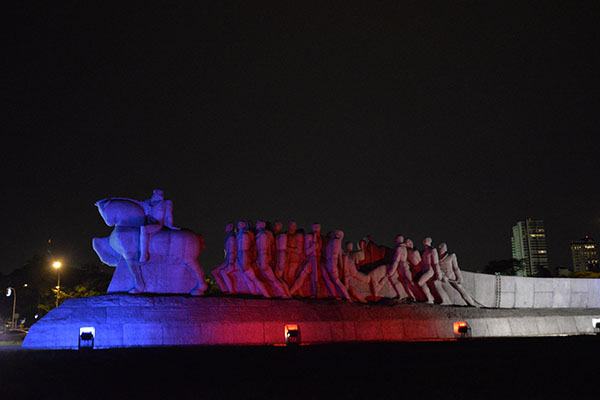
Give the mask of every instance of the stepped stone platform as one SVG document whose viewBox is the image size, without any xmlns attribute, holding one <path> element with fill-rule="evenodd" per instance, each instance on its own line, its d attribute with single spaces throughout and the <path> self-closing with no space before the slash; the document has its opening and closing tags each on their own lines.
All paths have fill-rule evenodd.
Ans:
<svg viewBox="0 0 600 400">
<path fill-rule="evenodd" d="M 390 341 L 419 341 L 457 338 L 453 328 L 453 322 L 464 321 L 469 324 L 471 337 L 543 336 L 592 334 L 596 332 L 591 320 L 600 318 L 600 308 L 559 308 L 499 309 L 405 303 L 394 300 L 384 299 L 377 303 L 363 304 L 348 303 L 336 300 L 312 299 L 292 299 L 288 300 L 241 297 L 197 297 L 177 295 L 144 295 L 113 294 L 102 296 L 68 300 L 32 326 L 23 344 L 24 349 L 78 349 L 80 328 L 93 327 L 95 331 L 93 348 L 112 348 L 154 346 L 231 345 L 277 345 L 285 343 L 284 330 L 286 325 L 293 324 L 299 326 L 302 344 L 343 342 Z"/>
</svg>

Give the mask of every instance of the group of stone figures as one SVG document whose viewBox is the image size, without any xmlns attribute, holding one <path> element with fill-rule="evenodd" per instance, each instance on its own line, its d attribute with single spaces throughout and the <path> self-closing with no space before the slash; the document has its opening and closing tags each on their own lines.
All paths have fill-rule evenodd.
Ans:
<svg viewBox="0 0 600 400">
<path fill-rule="evenodd" d="M 322 236 L 320 224 L 313 224 L 311 232 L 306 234 L 292 220 L 284 232 L 282 222 L 276 222 L 272 225 L 260 220 L 252 227 L 250 222 L 240 221 L 235 230 L 233 224 L 226 225 L 225 262 L 211 272 L 221 290 L 227 293 L 246 293 L 274 297 L 289 298 L 293 296 L 314 297 L 330 297 L 361 302 L 382 297 L 388 297 L 433 303 L 479 305 L 462 286 L 462 277 L 455 254 L 448 253 L 447 244 L 441 243 L 437 249 L 433 247 L 431 237 L 424 240 L 425 249 L 421 252 L 415 249 L 412 241 L 400 235 L 396 236 L 394 249 L 377 245 L 367 237 L 360 241 L 356 251 L 352 242 L 342 243 L 344 234 L 340 229 Z M 205 247 L 202 236 L 173 225 L 173 203 L 165 198 L 162 190 L 155 189 L 150 199 L 140 201 L 127 198 L 111 197 L 97 202 L 98 211 L 108 226 L 115 227 L 108 237 L 94 238 L 91 244 L 103 263 L 117 267 L 108 291 L 136 293 L 188 293 L 201 296 L 208 288 L 197 257 Z"/>
<path fill-rule="evenodd" d="M 444 286 L 449 285 L 458 292 L 466 304 L 473 306 L 479 305 L 462 286 L 462 277 L 455 254 L 449 253 L 445 243 L 440 243 L 437 249 L 433 247 L 431 238 L 424 239 L 424 252 L 418 251 L 411 240 L 399 235 L 395 238 L 395 249 L 377 245 L 367 237 L 360 241 L 356 251 L 352 242 L 347 241 L 342 245 L 344 234 L 340 229 L 322 236 L 320 224 L 314 224 L 310 233 L 305 233 L 291 220 L 286 233 L 281 222 L 277 221 L 272 226 L 264 221 L 257 221 L 254 228 L 247 221 L 239 221 L 235 230 L 233 224 L 226 224 L 225 262 L 213 270 L 212 274 L 222 291 L 228 293 L 248 293 L 272 297 L 288 298 L 292 296 L 319 297 L 331 297 L 365 303 L 370 298 L 384 297 L 380 293 L 387 284 L 393 289 L 394 298 L 431 303 L 453 304 Z"/>
</svg>

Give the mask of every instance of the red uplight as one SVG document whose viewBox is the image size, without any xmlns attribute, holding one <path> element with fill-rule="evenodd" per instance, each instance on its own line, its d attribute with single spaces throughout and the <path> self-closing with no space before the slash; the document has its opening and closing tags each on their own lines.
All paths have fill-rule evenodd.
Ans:
<svg viewBox="0 0 600 400">
<path fill-rule="evenodd" d="M 298 329 L 298 325 L 294 325 L 290 324 L 289 325 L 285 325 L 284 332 L 285 337 L 288 337 L 290 332 L 296 331 L 300 330 Z"/>
<path fill-rule="evenodd" d="M 454 322 L 453 326 L 454 330 L 454 333 L 457 335 L 465 333 L 468 328 L 468 326 L 467 322 L 461 321 L 456 321 L 458 322 Z"/>
<path fill-rule="evenodd" d="M 295 324 L 288 324 L 290 325 L 285 325 L 284 332 L 284 337 L 286 345 L 300 345 L 301 343 L 301 336 L 300 329 L 299 325 Z"/>
</svg>

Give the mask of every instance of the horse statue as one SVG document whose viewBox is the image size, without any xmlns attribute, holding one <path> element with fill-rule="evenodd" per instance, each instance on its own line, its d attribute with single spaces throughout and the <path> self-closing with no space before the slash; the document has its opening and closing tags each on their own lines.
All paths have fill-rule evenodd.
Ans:
<svg viewBox="0 0 600 400">
<path fill-rule="evenodd" d="M 151 234 L 148 249 L 150 256 L 149 260 L 140 262 L 140 227 L 146 223 L 146 213 L 142 203 L 136 200 L 124 198 L 106 198 L 95 203 L 101 216 L 107 225 L 114 228 L 109 237 L 99 238 L 93 238 L 92 243 L 93 248 L 103 263 L 116 267 L 125 264 L 131 281 L 130 288 L 123 290 L 133 294 L 147 292 L 156 293 L 156 288 L 148 288 L 143 279 L 143 271 L 160 268 L 160 275 L 155 281 L 160 282 L 172 277 L 166 269 L 182 264 L 189 271 L 196 281 L 189 293 L 195 296 L 203 295 L 207 287 L 202 270 L 198 261 L 198 256 L 205 246 L 203 237 L 188 230 L 171 229 L 165 226 L 157 232 Z M 191 286 L 190 282 L 175 282 L 170 284 L 175 290 L 167 293 L 179 293 Z M 119 268 L 118 267 L 111 283 L 111 287 L 115 279 Z"/>
</svg>

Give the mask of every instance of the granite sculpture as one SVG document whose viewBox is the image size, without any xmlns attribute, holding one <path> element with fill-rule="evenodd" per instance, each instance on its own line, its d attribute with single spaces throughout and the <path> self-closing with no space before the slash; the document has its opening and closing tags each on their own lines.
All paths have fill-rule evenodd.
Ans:
<svg viewBox="0 0 600 400">
<path fill-rule="evenodd" d="M 274 241 L 273 233 L 266 229 L 266 223 L 262 221 L 257 221 L 256 225 L 257 233 L 256 237 L 257 257 L 257 265 L 262 277 L 263 277 L 267 280 L 270 287 L 275 289 L 279 297 L 290 298 L 290 293 L 286 283 L 277 278 L 273 270 L 273 261 L 272 248 Z"/>
<path fill-rule="evenodd" d="M 342 240 L 344 236 L 343 232 L 339 230 L 336 230 L 328 241 L 326 249 L 326 261 L 323 270 L 323 274 L 324 280 L 331 295 L 337 298 L 341 295 L 348 301 L 352 301 L 346 287 L 342 283 L 339 276 L 339 269 L 343 269 Z"/>
<path fill-rule="evenodd" d="M 234 225 L 230 223 L 226 225 L 225 229 L 226 235 L 224 250 L 225 255 L 225 259 L 223 263 L 212 271 L 212 274 L 222 292 L 227 293 L 235 293 L 235 288 L 229 274 L 234 272 L 235 268 L 236 250 L 236 241 L 234 229 Z"/>
<path fill-rule="evenodd" d="M 480 306 L 462 285 L 463 278 L 458 263 L 456 254 L 448 252 L 447 244 L 442 242 L 438 246 L 440 268 L 443 274 L 443 281 L 450 284 L 453 288 L 457 290 L 468 305 L 476 307 Z"/>
<path fill-rule="evenodd" d="M 95 203 L 101 216 L 107 225 L 114 228 L 108 237 L 92 239 L 92 245 L 102 262 L 108 265 L 117 267 L 108 289 L 108 293 L 187 293 L 196 296 L 204 294 L 207 287 L 202 270 L 198 261 L 198 256 L 205 246 L 203 237 L 191 231 L 173 227 L 172 203 L 164 199 L 163 191 L 156 189 L 151 198 L 143 202 L 126 198 L 106 198 Z"/>
<path fill-rule="evenodd" d="M 321 229 L 320 224 L 313 224 L 311 233 L 305 235 L 304 246 L 305 244 L 304 263 L 298 276 L 294 278 L 294 283 L 290 290 L 291 295 L 297 293 L 304 283 L 307 278 L 310 277 L 310 297 L 318 297 L 319 276 L 322 272 L 321 271 L 322 260 L 321 259 L 321 251 L 323 243 L 323 238 L 320 232 Z"/>
<path fill-rule="evenodd" d="M 282 226 L 281 222 L 277 221 L 274 225 L 275 231 L 275 244 L 277 257 L 276 260 L 275 272 L 277 277 L 285 282 L 284 271 L 286 271 L 287 261 L 287 235 L 285 232 L 281 232 Z"/>
<path fill-rule="evenodd" d="M 165 226 L 172 230 L 178 230 L 180 229 L 173 226 L 173 208 L 172 201 L 164 199 L 164 192 L 159 189 L 155 189 L 151 198 L 139 203 L 143 206 L 146 217 L 146 221 L 140 228 L 140 262 L 144 262 L 148 260 L 149 256 L 148 251 L 148 245 L 150 237 L 150 234 L 158 232 Z"/>
<path fill-rule="evenodd" d="M 456 339 L 456 323 L 467 324 L 475 336 L 484 337 L 597 333 L 600 286 L 598 280 L 535 278 L 479 274 L 460 271 L 456 255 L 442 242 L 434 249 L 431 238 L 424 239 L 425 249 L 421 254 L 410 240 L 397 235 L 394 249 L 375 244 L 369 236 L 360 240 L 357 252 L 350 241 L 340 248 L 344 234 L 340 229 L 321 236 L 321 227 L 316 225 L 308 236 L 292 222 L 287 233 L 282 231 L 283 225 L 278 221 L 271 228 L 267 222 L 257 221 L 255 228 L 249 221 L 240 221 L 236 229 L 232 223 L 225 227 L 225 261 L 212 271 L 222 291 L 230 294 L 245 293 L 267 297 L 288 297 L 286 277 L 295 285 L 304 270 L 308 272 L 295 295 L 345 299 L 348 303 L 376 301 L 383 297 L 471 306 L 461 309 L 386 302 L 383 307 L 365 307 L 334 301 L 325 302 L 290 300 L 233 299 L 222 296 L 209 298 L 193 297 L 204 293 L 206 285 L 197 257 L 205 247 L 202 236 L 173 225 L 173 203 L 157 188 L 150 199 L 142 201 L 125 198 L 108 198 L 95 203 L 102 218 L 113 229 L 109 237 L 92 239 L 93 247 L 102 261 L 116 267 L 107 295 L 69 300 L 47 314 L 29 329 L 23 348 L 82 348 L 83 335 L 92 332 L 91 348 L 223 344 L 283 344 L 282 330 L 289 326 L 302 327 L 304 343 L 318 343 L 361 341 Z M 503 309 L 497 314 L 476 309 L 481 307 Z M 572 308 L 549 315 L 547 308 Z M 149 296 L 131 296 L 139 293 L 153 293 Z M 512 308 L 544 308 L 531 311 Z"/>
<path fill-rule="evenodd" d="M 432 246 L 432 240 L 429 236 L 422 241 L 425 248 L 422 255 L 422 268 L 424 272 L 421 278 L 425 282 L 429 283 L 435 292 L 441 300 L 441 303 L 445 305 L 452 304 L 449 297 L 441 284 L 443 279 L 442 272 L 439 263 L 439 256 L 436 248 Z M 424 279 L 425 275 L 429 278 Z"/>
<path fill-rule="evenodd" d="M 301 232 L 297 232 L 297 225 L 295 221 L 289 221 L 286 244 L 286 265 L 284 273 L 284 279 L 289 287 L 292 287 L 295 281 L 298 270 L 301 266 L 301 262 L 304 257 L 304 236 Z"/>
<path fill-rule="evenodd" d="M 260 294 L 267 298 L 272 297 L 264 281 L 259 276 L 259 272 L 257 266 L 258 251 L 256 243 L 256 236 L 252 230 L 249 222 L 241 221 L 238 224 L 238 233 L 236 237 L 238 254 L 238 261 L 237 266 L 242 272 L 242 276 L 252 293 L 256 294 Z"/>
<path fill-rule="evenodd" d="M 425 301 L 431 304 L 477 305 L 462 284 L 455 254 L 447 255 L 445 250 L 439 255 L 430 238 L 423 240 L 425 248 L 422 253 L 414 247 L 412 240 L 397 234 L 394 250 L 376 243 L 368 236 L 360 240 L 356 252 L 352 242 L 346 242 L 342 248 L 343 231 L 338 230 L 322 235 L 320 224 L 313 224 L 311 232 L 305 235 L 294 221 L 290 221 L 287 233 L 282 230 L 283 224 L 277 220 L 272 227 L 266 221 L 257 221 L 254 229 L 248 221 L 239 221 L 236 234 L 231 223 L 226 226 L 225 251 L 225 262 L 212 271 L 219 286 L 224 293 L 261 295 L 268 298 L 273 297 L 287 298 L 292 297 L 334 298 L 364 303 L 386 297 L 409 301 Z"/>
<path fill-rule="evenodd" d="M 404 288 L 411 300 L 417 300 L 412 289 L 413 284 L 412 279 L 412 275 L 408 266 L 407 258 L 408 254 L 404 241 L 404 237 L 401 235 L 397 235 L 395 241 L 396 245 L 392 262 L 389 265 L 387 269 L 386 274 L 379 282 L 380 286 L 386 278 L 396 294 L 395 298 L 401 298 L 402 296 L 400 286 L 403 282 Z"/>
<path fill-rule="evenodd" d="M 352 242 L 348 241 L 344 243 L 345 251 L 343 255 L 343 261 L 342 265 L 343 269 L 341 273 L 344 285 L 353 299 L 362 303 L 367 303 L 367 301 L 357 288 L 355 281 L 363 284 L 372 285 L 371 275 L 365 274 L 357 270 L 357 264 L 364 259 L 364 251 L 361 249 L 354 251 Z M 371 285 L 370 287 L 370 291 L 372 294 L 373 289 Z"/>
</svg>

